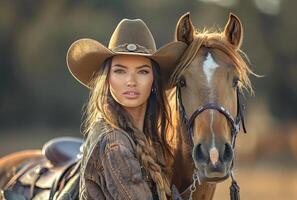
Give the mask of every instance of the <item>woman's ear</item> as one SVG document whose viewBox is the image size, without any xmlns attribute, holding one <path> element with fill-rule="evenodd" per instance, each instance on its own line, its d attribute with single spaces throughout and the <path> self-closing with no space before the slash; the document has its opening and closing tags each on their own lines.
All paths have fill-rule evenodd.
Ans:
<svg viewBox="0 0 297 200">
<path fill-rule="evenodd" d="M 191 20 L 190 17 L 190 13 L 188 12 L 182 16 L 179 20 L 176 26 L 175 36 L 177 41 L 181 41 L 184 42 L 189 45 L 193 40 L 195 30 Z"/>
<path fill-rule="evenodd" d="M 242 24 L 239 18 L 235 15 L 231 13 L 229 15 L 229 19 L 224 29 L 224 34 L 226 38 L 235 48 L 235 49 L 239 49 L 242 43 L 243 33 L 243 29 Z"/>
</svg>

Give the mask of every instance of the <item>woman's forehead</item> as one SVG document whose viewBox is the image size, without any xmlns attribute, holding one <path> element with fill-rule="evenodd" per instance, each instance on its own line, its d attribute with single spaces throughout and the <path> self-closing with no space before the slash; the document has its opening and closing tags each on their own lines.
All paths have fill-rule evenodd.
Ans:
<svg viewBox="0 0 297 200">
<path fill-rule="evenodd" d="M 116 65 L 120 65 L 126 67 L 137 67 L 147 65 L 149 67 L 151 67 L 151 61 L 150 59 L 143 56 L 135 55 L 117 55 L 112 58 L 112 66 Z"/>
</svg>

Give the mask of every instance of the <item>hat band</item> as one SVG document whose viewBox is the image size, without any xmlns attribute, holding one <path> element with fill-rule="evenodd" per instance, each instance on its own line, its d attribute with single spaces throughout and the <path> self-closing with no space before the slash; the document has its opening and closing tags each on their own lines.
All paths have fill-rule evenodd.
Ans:
<svg viewBox="0 0 297 200">
<path fill-rule="evenodd" d="M 122 44 L 117 46 L 116 47 L 111 49 L 112 51 L 117 52 L 129 52 L 138 53 L 149 54 L 153 54 L 154 52 L 153 50 L 149 49 L 148 49 L 145 47 L 137 44 L 129 43 L 124 43 L 126 44 Z"/>
</svg>

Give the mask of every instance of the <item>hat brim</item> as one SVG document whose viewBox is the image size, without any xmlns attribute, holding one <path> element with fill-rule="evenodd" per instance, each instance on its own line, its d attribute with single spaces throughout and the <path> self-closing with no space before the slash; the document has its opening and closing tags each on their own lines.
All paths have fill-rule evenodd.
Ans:
<svg viewBox="0 0 297 200">
<path fill-rule="evenodd" d="M 86 38 L 75 41 L 70 47 L 67 53 L 66 60 L 69 70 L 74 77 L 82 84 L 89 88 L 91 79 L 94 73 L 99 70 L 105 60 L 110 57 L 117 55 L 135 55 L 144 56 L 149 58 L 155 61 L 159 64 L 161 72 L 163 83 L 168 83 L 171 74 L 174 70 L 180 58 L 187 46 L 184 42 L 172 42 L 165 45 L 152 54 L 148 54 L 132 52 L 114 52 L 95 40 Z"/>
</svg>

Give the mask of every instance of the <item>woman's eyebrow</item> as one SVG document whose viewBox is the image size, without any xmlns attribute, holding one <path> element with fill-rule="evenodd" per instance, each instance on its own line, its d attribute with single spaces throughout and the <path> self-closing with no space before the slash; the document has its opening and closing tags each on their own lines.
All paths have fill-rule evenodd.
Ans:
<svg viewBox="0 0 297 200">
<path fill-rule="evenodd" d="M 151 66 L 149 65 L 146 64 L 136 67 L 137 69 L 146 68 L 151 68 Z M 129 68 L 127 66 L 120 64 L 116 64 L 111 67 L 114 67 L 127 68 Z"/>
<path fill-rule="evenodd" d="M 128 67 L 120 64 L 116 64 L 111 67 L 117 67 L 126 68 Z"/>
<path fill-rule="evenodd" d="M 139 66 L 138 65 L 137 69 L 146 68 L 151 68 L 151 66 L 146 64 L 143 65 Z"/>
</svg>

